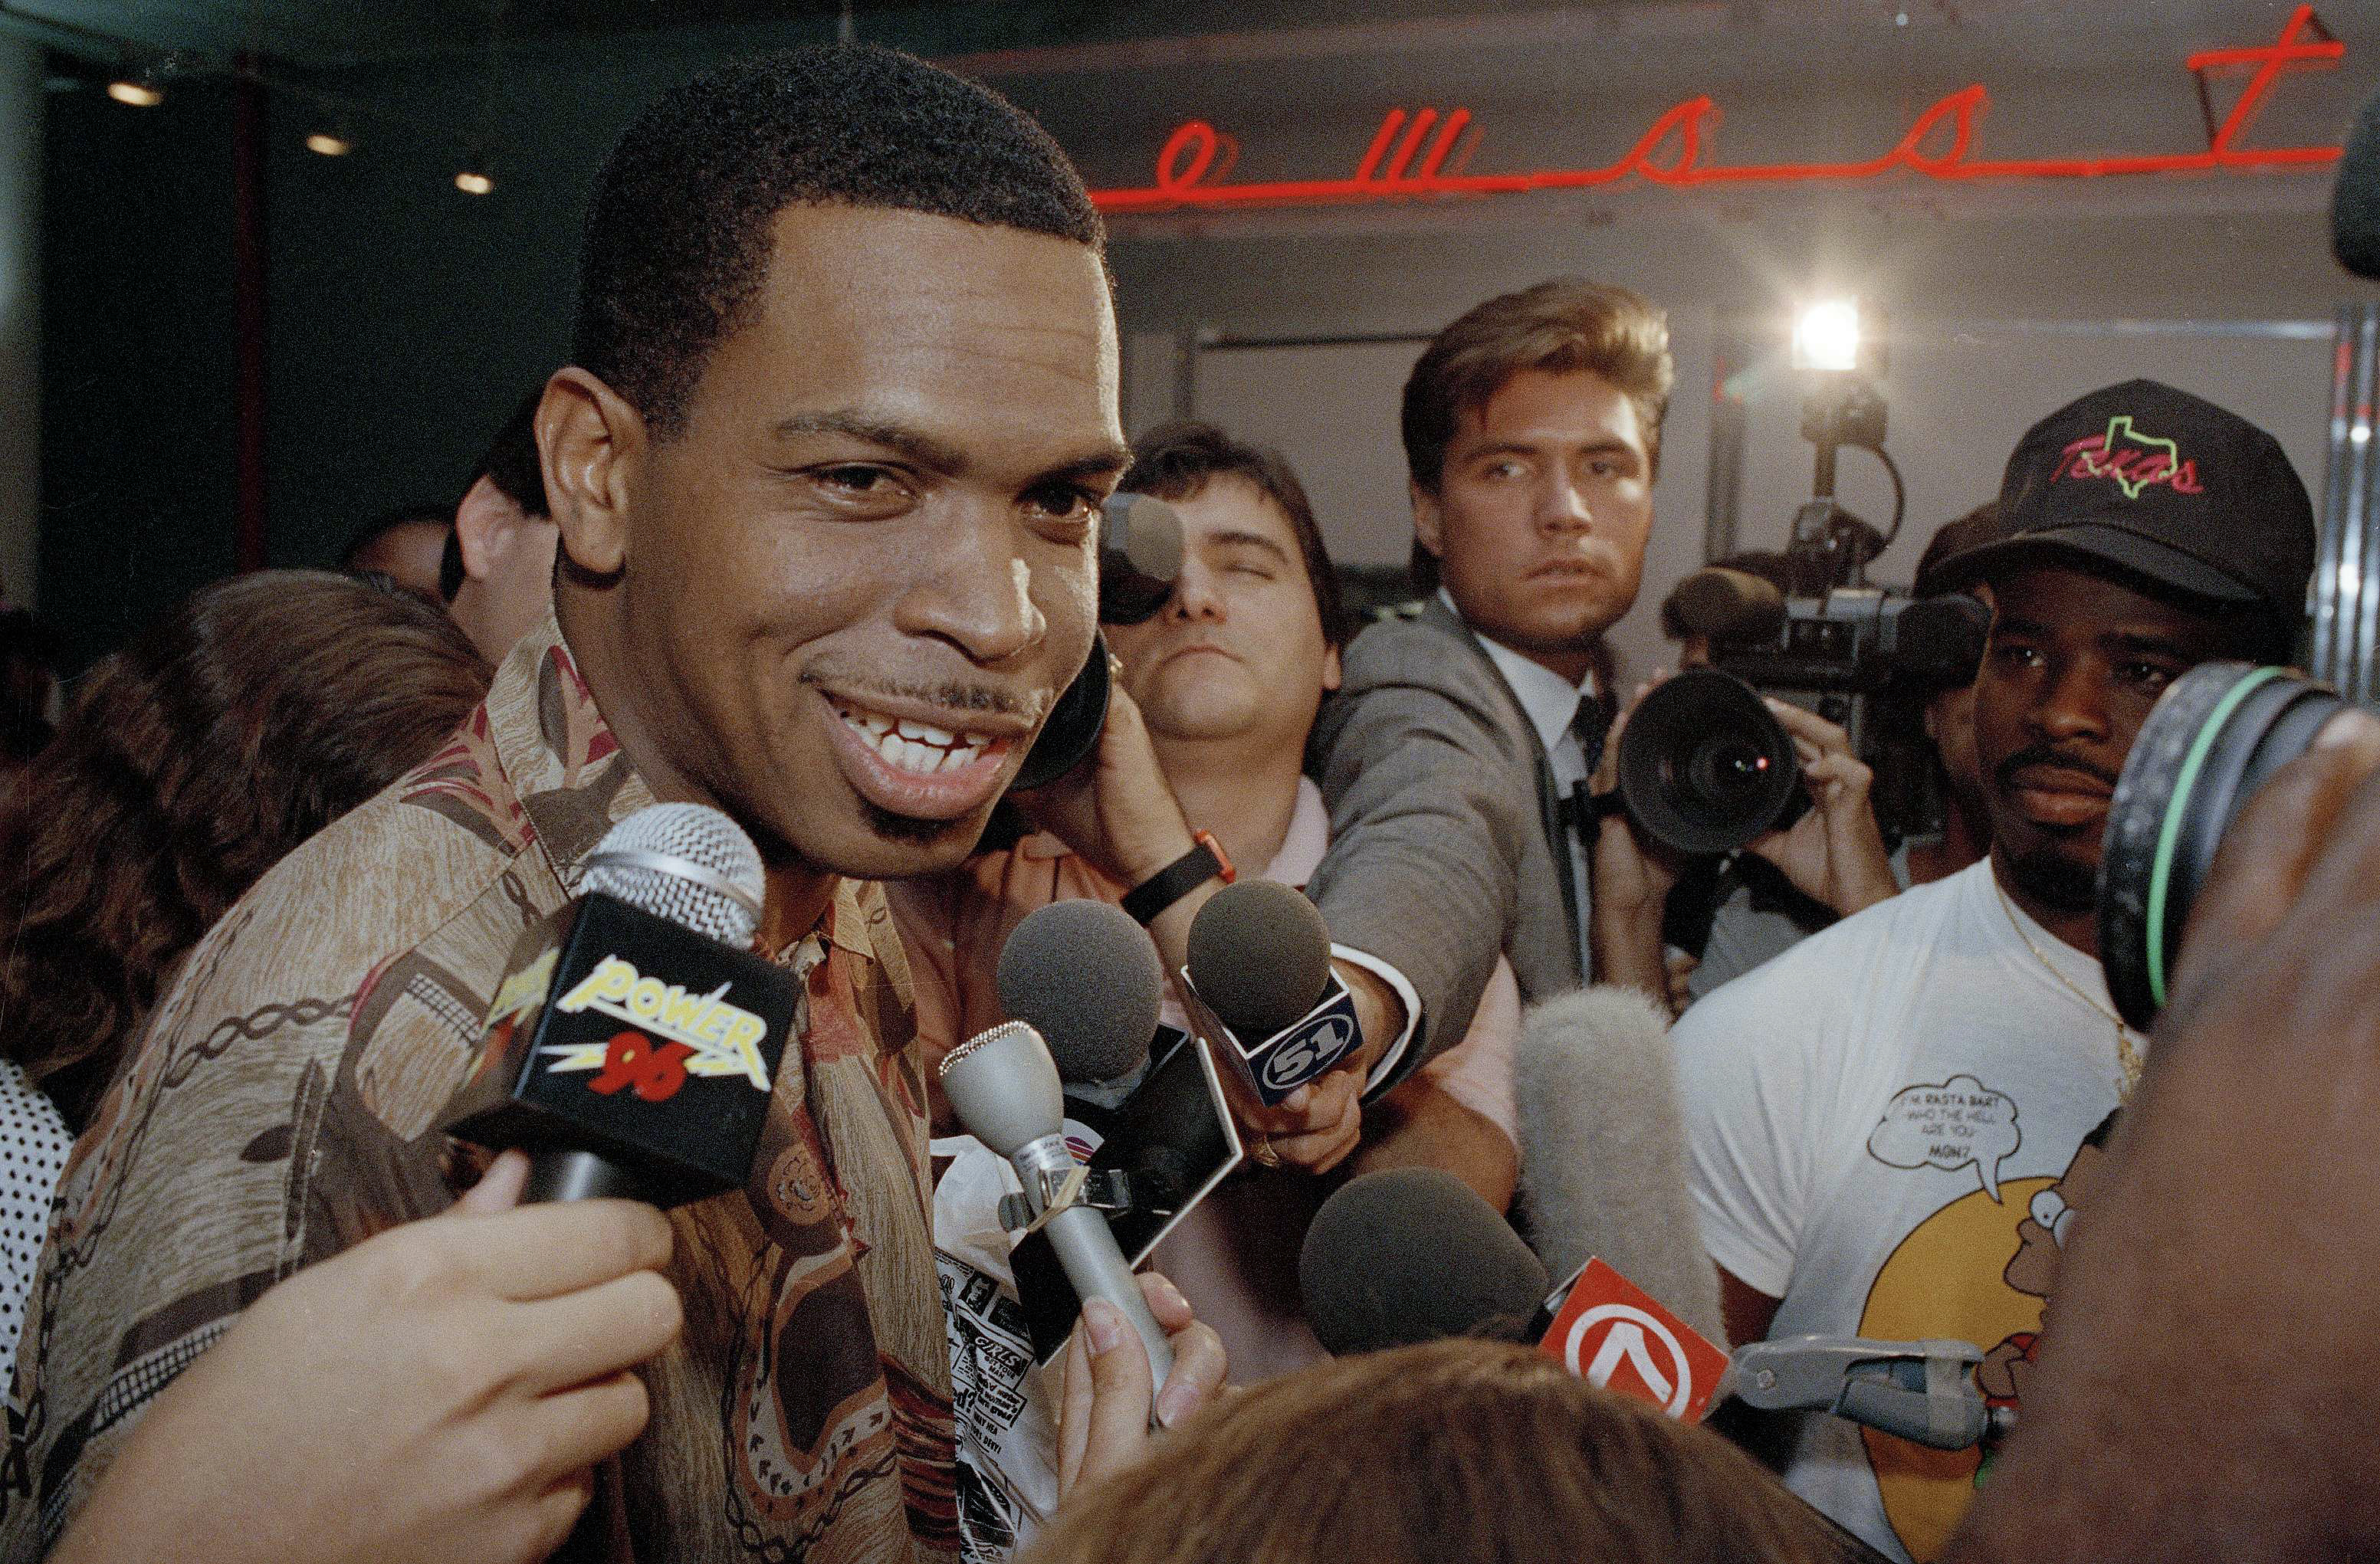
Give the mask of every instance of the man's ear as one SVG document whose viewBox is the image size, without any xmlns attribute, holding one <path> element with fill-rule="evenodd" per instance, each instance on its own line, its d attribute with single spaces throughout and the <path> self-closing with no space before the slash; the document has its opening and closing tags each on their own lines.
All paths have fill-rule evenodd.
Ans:
<svg viewBox="0 0 2380 1564">
<path fill-rule="evenodd" d="M 471 487 L 458 507 L 455 519 L 456 540 L 466 578 L 483 582 L 492 576 L 498 561 L 514 540 L 522 513 L 489 475 L 481 475 Z"/>
<path fill-rule="evenodd" d="M 1340 649 L 1336 647 L 1327 647 L 1322 671 L 1322 687 L 1325 692 L 1335 692 L 1341 688 L 1343 679 L 1343 670 Z"/>
<path fill-rule="evenodd" d="M 550 379 L 533 421 L 552 516 L 561 531 L 563 552 L 574 566 L 600 577 L 616 575 L 625 564 L 628 552 L 628 518 L 636 479 L 649 443 L 642 414 L 599 378 L 579 367 L 565 367 Z"/>
<path fill-rule="evenodd" d="M 1414 515 L 1415 537 L 1424 550 L 1434 557 L 1443 557 L 1442 516 L 1437 494 L 1417 481 L 1409 480 L 1409 492 Z"/>
</svg>

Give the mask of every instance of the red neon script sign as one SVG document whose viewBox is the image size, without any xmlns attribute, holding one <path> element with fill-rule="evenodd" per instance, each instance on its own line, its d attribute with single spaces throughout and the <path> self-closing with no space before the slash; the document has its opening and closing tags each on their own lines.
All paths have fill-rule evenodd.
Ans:
<svg viewBox="0 0 2380 1564">
<path fill-rule="evenodd" d="M 1970 155 L 1990 97 L 1980 83 L 1949 93 L 1920 114 L 1896 146 L 1878 157 L 1858 162 L 1721 165 L 1704 163 L 1706 133 L 1715 129 L 1720 114 L 1708 95 L 1686 99 L 1662 115 L 1621 159 L 1601 167 L 1481 175 L 1463 172 L 1455 152 L 1473 117 L 1466 108 L 1388 109 L 1352 178 L 1231 185 L 1222 182 L 1236 156 L 1236 142 L 1202 119 L 1179 125 L 1158 154 L 1151 186 L 1093 191 L 1095 205 L 1110 213 L 1369 202 L 1416 196 L 1506 194 L 1596 188 L 1634 179 L 1671 188 L 1856 181 L 1904 171 L 1937 180 L 2086 178 L 2105 176 L 2327 165 L 2341 155 L 2338 145 L 2267 149 L 2239 146 L 2276 79 L 2290 67 L 2336 63 L 2346 50 L 2315 22 L 2310 3 L 2298 6 L 2272 45 L 2201 51 L 2185 61 L 2191 72 L 2251 66 L 2255 71 L 2203 152 L 2080 158 L 1984 159 Z"/>
</svg>

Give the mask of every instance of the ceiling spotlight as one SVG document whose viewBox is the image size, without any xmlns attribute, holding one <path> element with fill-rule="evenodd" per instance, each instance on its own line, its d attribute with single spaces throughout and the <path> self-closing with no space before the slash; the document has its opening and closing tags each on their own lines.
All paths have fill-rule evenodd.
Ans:
<svg viewBox="0 0 2380 1564">
<path fill-rule="evenodd" d="M 154 107 L 163 102 L 164 92 L 146 74 L 125 75 L 110 81 L 105 90 L 108 96 L 118 103 L 136 107 Z"/>
<path fill-rule="evenodd" d="M 306 137 L 304 143 L 309 151 L 326 157 L 343 156 L 353 151 L 353 143 L 344 131 L 344 127 L 327 127 L 317 128 Z"/>
<path fill-rule="evenodd" d="M 476 196 L 484 196 L 492 193 L 495 182 L 489 174 L 473 165 L 455 174 L 454 184 L 460 191 Z"/>
</svg>

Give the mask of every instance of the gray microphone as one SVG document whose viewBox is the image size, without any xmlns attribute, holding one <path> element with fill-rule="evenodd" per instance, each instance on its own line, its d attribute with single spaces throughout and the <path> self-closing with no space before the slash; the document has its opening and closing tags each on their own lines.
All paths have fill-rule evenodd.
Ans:
<svg viewBox="0 0 2380 1564">
<path fill-rule="evenodd" d="M 1111 1083 L 1135 1073 L 1146 1061 L 1160 1022 L 1165 977 L 1154 944 L 1144 928 L 1120 908 L 1095 898 L 1054 901 L 1028 915 L 1012 933 L 998 960 L 996 984 L 1005 1015 L 1034 1027 L 1041 1036 L 1066 1084 Z"/>
<path fill-rule="evenodd" d="M 1078 1168 L 1062 1136 L 1063 1100 L 1057 1068 L 1040 1035 L 1026 1023 L 1011 1021 L 975 1036 L 945 1056 L 939 1073 L 946 1096 L 967 1133 L 1013 1163 L 1023 1184 L 1028 1207 L 1046 1232 L 1068 1280 L 1080 1299 L 1100 1298 L 1118 1309 L 1142 1338 L 1150 1363 L 1153 1388 L 1162 1388 L 1173 1364 L 1170 1342 L 1151 1312 L 1101 1211 L 1075 1202 L 1051 1211 L 1063 1185 Z"/>
</svg>

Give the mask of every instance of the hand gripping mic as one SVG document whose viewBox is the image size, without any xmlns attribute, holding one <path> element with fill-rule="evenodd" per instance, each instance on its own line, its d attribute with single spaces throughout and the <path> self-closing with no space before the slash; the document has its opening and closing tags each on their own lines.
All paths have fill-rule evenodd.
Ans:
<svg viewBox="0 0 2380 1564">
<path fill-rule="evenodd" d="M 1075 1199 L 1083 1181 L 1062 1132 L 1063 1108 L 1059 1075 L 1047 1048 L 1034 1027 L 1014 1020 L 977 1035 L 945 1056 L 939 1069 L 944 1092 L 966 1132 L 1014 1165 L 1038 1231 L 1046 1233 L 1077 1296 L 1103 1299 L 1121 1312 L 1140 1336 L 1148 1352 L 1154 1388 L 1161 1388 L 1172 1370 L 1172 1352 L 1100 1211 Z"/>
<path fill-rule="evenodd" d="M 1185 1008 L 1266 1107 L 1275 1107 L 1304 1085 L 1326 1073 L 1360 1042 L 1353 997 L 1331 970 L 1330 932 L 1318 908 L 1298 891 L 1275 881 L 1242 880 L 1218 892 L 1198 911 L 1188 936 Z"/>
<path fill-rule="evenodd" d="M 797 1003 L 792 976 L 749 952 L 763 897 L 762 867 L 750 839 L 717 809 L 681 803 L 651 806 L 615 825 L 589 857 L 582 896 L 522 935 L 491 1008 L 476 1064 L 440 1123 L 448 1134 L 493 1149 L 521 1146 L 531 1155 L 527 1201 L 625 1196 L 667 1206 L 701 1199 L 745 1184 Z"/>
</svg>

